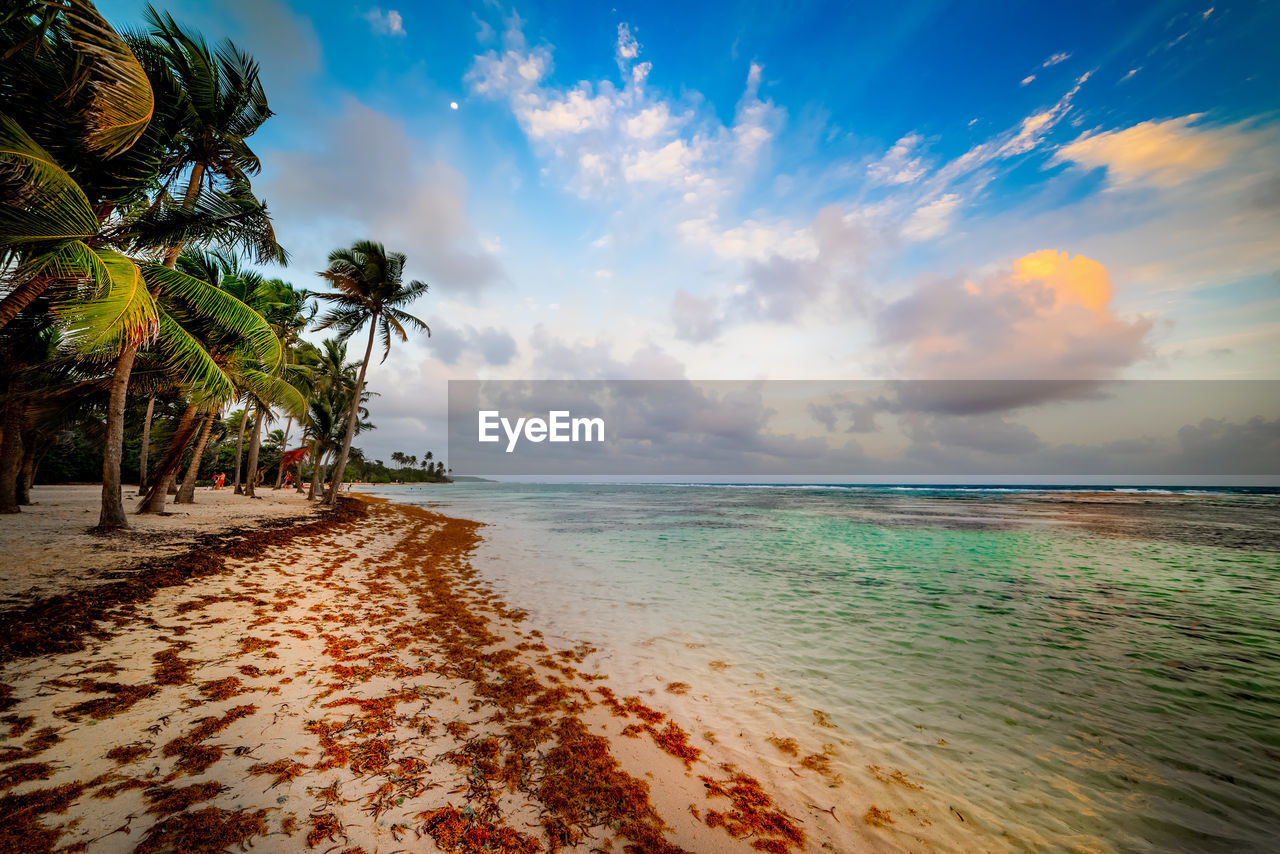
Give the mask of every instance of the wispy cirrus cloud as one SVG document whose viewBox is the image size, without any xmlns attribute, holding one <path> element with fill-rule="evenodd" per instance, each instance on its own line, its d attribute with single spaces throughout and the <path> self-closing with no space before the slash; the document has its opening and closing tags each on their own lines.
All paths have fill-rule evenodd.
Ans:
<svg viewBox="0 0 1280 854">
<path fill-rule="evenodd" d="M 375 33 L 382 35 L 403 36 L 407 35 L 403 23 L 403 18 L 400 12 L 394 9 L 384 10 L 375 6 L 368 10 L 364 16 Z"/>
<path fill-rule="evenodd" d="M 1248 130 L 1242 126 L 1216 127 L 1202 125 L 1203 113 L 1160 121 L 1148 121 L 1126 128 L 1088 133 L 1059 149 L 1054 156 L 1055 162 L 1069 162 L 1089 169 L 1104 168 L 1111 185 L 1124 186 L 1141 184 L 1168 187 L 1223 167 L 1239 152 L 1248 146 Z"/>
</svg>

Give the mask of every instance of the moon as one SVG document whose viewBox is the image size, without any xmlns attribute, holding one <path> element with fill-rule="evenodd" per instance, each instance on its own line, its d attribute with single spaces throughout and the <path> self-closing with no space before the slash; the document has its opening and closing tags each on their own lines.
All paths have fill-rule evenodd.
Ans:
<svg viewBox="0 0 1280 854">
<path fill-rule="evenodd" d="M 456 111 L 458 108 L 458 104 L 455 100 L 454 102 L 450 102 L 450 109 Z"/>
</svg>

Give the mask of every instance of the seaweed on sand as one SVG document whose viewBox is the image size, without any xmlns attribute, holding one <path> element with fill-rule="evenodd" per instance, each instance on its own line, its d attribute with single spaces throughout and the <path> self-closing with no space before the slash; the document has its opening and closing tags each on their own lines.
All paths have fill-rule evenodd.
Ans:
<svg viewBox="0 0 1280 854">
<path fill-rule="evenodd" d="M 267 833 L 266 810 L 227 810 L 211 806 L 196 811 L 176 814 L 154 825 L 135 850 L 133 854 L 157 854 L 161 852 L 180 851 L 184 854 L 215 854 L 236 848 L 243 850 L 252 837 Z"/>
<path fill-rule="evenodd" d="M 223 752 L 222 748 L 203 745 L 203 741 L 223 730 L 236 720 L 254 714 L 258 707 L 251 705 L 242 705 L 230 709 L 221 717 L 206 717 L 198 720 L 192 731 L 169 742 L 163 747 L 162 754 L 166 757 L 177 757 L 176 768 L 187 773 L 195 774 L 205 770 L 220 759 Z"/>
<path fill-rule="evenodd" d="M 69 720 L 75 721 L 84 715 L 96 720 L 101 720 L 126 711 L 142 700 L 155 694 L 157 689 L 151 684 L 138 685 L 84 680 L 81 684 L 80 691 L 88 693 L 105 693 L 111 696 L 86 701 L 72 706 L 58 713 Z"/>
<path fill-rule="evenodd" d="M 10 789 L 22 783 L 34 780 L 45 780 L 52 776 L 55 769 L 47 763 L 19 763 L 10 766 L 0 771 L 0 791 Z"/>
<path fill-rule="evenodd" d="M 463 812 L 453 807 L 443 807 L 420 813 L 416 817 L 424 821 L 422 832 L 430 836 L 441 850 L 469 854 L 484 854 L 488 852 L 499 851 L 511 854 L 536 854 L 542 849 L 536 838 L 522 834 L 508 827 L 500 827 Z"/>
<path fill-rule="evenodd" d="M 119 765 L 127 764 L 150 754 L 150 746 L 139 743 L 126 745 L 118 745 L 107 751 L 106 757 L 115 761 Z"/>
<path fill-rule="evenodd" d="M 292 760 L 281 759 L 268 763 L 259 763 L 252 766 L 247 770 L 250 775 L 270 775 L 274 778 L 270 788 L 289 782 L 301 775 L 307 766 Z"/>
<path fill-rule="evenodd" d="M 162 786 L 147 789 L 143 794 L 151 805 L 148 809 L 147 813 L 162 815 L 182 812 L 194 804 L 212 799 L 227 788 L 219 782 L 207 782 L 179 788 Z"/>
<path fill-rule="evenodd" d="M 95 624 L 108 617 L 130 617 L 139 604 L 146 602 L 159 590 L 185 584 L 195 579 L 226 572 L 226 559 L 255 557 L 296 537 L 320 533 L 336 524 L 361 518 L 365 511 L 361 501 L 343 498 L 337 507 L 318 519 L 300 525 L 293 519 L 271 520 L 255 528 L 240 529 L 198 537 L 196 546 L 185 553 L 143 562 L 126 579 L 66 594 L 42 598 L 29 605 L 0 611 L 0 661 L 43 654 L 84 650 L 86 637 L 102 637 L 102 629 Z M 5 708 L 4 697 L 0 695 L 0 712 Z"/>
<path fill-rule="evenodd" d="M 345 840 L 346 836 L 345 830 L 340 820 L 333 813 L 321 813 L 310 816 L 311 829 L 306 839 L 308 848 L 314 848 L 322 842 L 336 842 L 339 837 Z"/>
<path fill-rule="evenodd" d="M 46 827 L 38 820 L 39 816 L 49 813 L 65 813 L 68 807 L 84 792 L 86 784 L 75 782 L 53 787 L 0 797 L 0 815 L 6 818 L 0 824 L 0 849 L 10 854 L 35 854 L 39 852 L 50 852 L 63 832 L 59 829 Z"/>
<path fill-rule="evenodd" d="M 806 838 L 793 819 L 777 808 L 757 780 L 728 766 L 722 766 L 731 776 L 725 780 L 718 780 L 705 775 L 700 777 L 710 798 L 724 797 L 729 799 L 733 808 L 725 813 L 708 808 L 704 821 L 710 827 L 721 827 L 734 838 L 757 837 L 751 845 L 759 850 L 784 854 L 792 847 L 803 850 Z"/>
<path fill-rule="evenodd" d="M 190 669 L 193 661 L 179 657 L 176 649 L 170 648 L 152 654 L 155 665 L 153 672 L 153 679 L 156 685 L 180 685 L 187 684 L 191 679 Z"/>
<path fill-rule="evenodd" d="M 29 759 L 43 752 L 63 740 L 55 727 L 44 727 L 28 738 L 23 747 L 5 745 L 0 747 L 0 762 L 5 763 Z"/>
</svg>

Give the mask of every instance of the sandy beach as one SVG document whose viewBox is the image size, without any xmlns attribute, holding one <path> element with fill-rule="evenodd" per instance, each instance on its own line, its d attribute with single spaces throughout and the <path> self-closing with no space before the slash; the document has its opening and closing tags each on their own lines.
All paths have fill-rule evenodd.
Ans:
<svg viewBox="0 0 1280 854">
<path fill-rule="evenodd" d="M 141 519 L 133 531 L 102 538 L 86 532 L 97 491 L 88 487 L 39 487 L 36 507 L 4 521 L 3 591 L 13 604 L 5 613 L 0 688 L 1 851 L 222 851 L 249 845 L 267 851 L 721 851 L 847 850 L 831 843 L 864 817 L 817 805 L 783 805 L 753 776 L 718 755 L 715 734 L 669 716 L 658 697 L 618 697 L 606 676 L 578 669 L 590 647 L 550 648 L 518 611 L 481 585 L 467 559 L 483 532 L 477 523 L 364 497 L 326 515 L 288 493 L 268 493 L 260 502 L 207 491 L 169 516 Z M 804 768 L 798 757 L 791 773 L 827 787 L 820 761 Z"/>
</svg>

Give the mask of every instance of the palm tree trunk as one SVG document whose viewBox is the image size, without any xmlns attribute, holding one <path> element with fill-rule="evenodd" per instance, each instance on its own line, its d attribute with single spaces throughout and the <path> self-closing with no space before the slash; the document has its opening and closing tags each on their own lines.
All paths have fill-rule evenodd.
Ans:
<svg viewBox="0 0 1280 854">
<path fill-rule="evenodd" d="M 234 481 L 233 480 L 235 494 L 243 494 L 241 475 L 242 455 L 245 431 L 249 418 L 249 412 L 247 404 L 243 409 L 241 414 L 237 446 L 235 466 Z"/>
<path fill-rule="evenodd" d="M 147 465 L 149 453 L 150 437 L 155 399 L 155 395 L 150 395 L 143 427 L 139 456 L 139 489 L 141 493 L 141 485 L 147 481 Z"/>
<path fill-rule="evenodd" d="M 99 528 L 129 528 L 124 510 L 120 474 L 124 429 L 124 414 L 129 377 L 137 353 L 137 344 L 126 344 L 116 361 L 110 391 L 106 423 L 106 433 L 103 460 L 103 477 Z"/>
<path fill-rule="evenodd" d="M 0 513 L 8 514 L 20 512 L 18 497 L 18 485 L 23 459 L 22 429 L 27 404 L 22 395 L 23 387 L 19 380 L 12 380 L 9 385 L 3 410 L 2 437 L 0 441 Z"/>
<path fill-rule="evenodd" d="M 185 211 L 193 206 L 198 195 L 205 168 L 203 163 L 198 162 L 193 165 L 182 206 Z M 173 268 L 184 246 L 184 242 L 178 242 L 169 248 L 164 257 L 164 266 Z"/>
<path fill-rule="evenodd" d="M 255 497 L 256 479 L 256 472 L 261 442 L 261 428 L 265 413 L 263 408 L 260 404 L 255 409 L 254 427 L 249 446 L 244 494 L 249 497 Z"/>
<path fill-rule="evenodd" d="M 36 436 L 32 433 L 24 442 L 24 450 L 22 462 L 19 472 L 17 487 L 17 499 L 19 505 L 28 506 L 32 504 L 30 492 L 33 484 L 36 468 L 38 461 Z"/>
<path fill-rule="evenodd" d="M 356 426 L 367 367 L 370 359 L 378 321 L 378 313 L 374 312 L 370 319 L 370 331 L 365 354 L 360 370 L 348 418 L 347 428 L 335 468 L 331 490 L 328 496 L 328 504 L 335 505 L 343 480 L 343 476 Z"/>
<path fill-rule="evenodd" d="M 306 500 L 311 501 L 315 499 L 316 492 L 323 468 L 323 462 L 318 454 L 317 445 L 317 441 L 313 440 L 312 445 L 313 473 Z"/>
<path fill-rule="evenodd" d="M 281 445 L 281 462 L 278 468 L 275 483 L 273 488 L 278 491 L 281 487 L 285 470 L 283 462 L 285 453 L 287 452 L 287 448 L 289 433 L 291 428 L 292 416 L 290 415 L 287 420 Z"/>
<path fill-rule="evenodd" d="M 217 415 L 216 411 L 211 411 L 205 419 L 203 428 L 195 447 L 193 456 L 174 503 L 183 504 L 190 504 L 194 503 L 195 488 L 203 453 L 211 432 L 214 421 Z"/>
<path fill-rule="evenodd" d="M 140 514 L 163 512 L 165 500 L 180 465 L 182 456 L 198 426 L 197 420 L 198 410 L 194 404 L 189 404 L 180 419 L 176 431 L 171 439 L 165 455 L 152 473 L 145 497 L 140 501 L 136 512 Z"/>
<path fill-rule="evenodd" d="M 46 276 L 38 276 L 28 280 L 0 300 L 0 329 L 10 322 L 23 310 L 47 290 L 52 280 Z"/>
<path fill-rule="evenodd" d="M 124 432 L 124 414 L 129 380 L 139 343 L 128 343 L 123 348 L 116 362 L 111 388 L 106 424 L 106 435 L 104 448 L 102 497 L 99 524 L 100 528 L 128 528 L 122 500 L 120 474 Z M 184 208 L 190 208 L 194 203 L 204 171 L 204 164 L 196 163 L 192 169 L 183 204 Z M 182 248 L 180 243 L 172 247 L 165 256 L 164 265 L 172 269 Z M 152 297 L 156 296 L 158 289 L 152 289 Z"/>
</svg>

